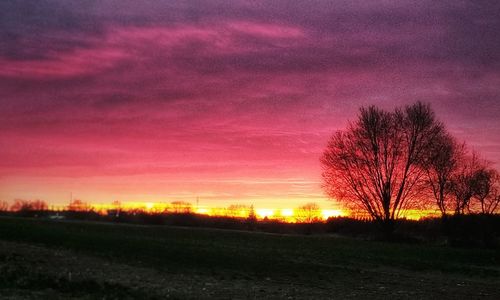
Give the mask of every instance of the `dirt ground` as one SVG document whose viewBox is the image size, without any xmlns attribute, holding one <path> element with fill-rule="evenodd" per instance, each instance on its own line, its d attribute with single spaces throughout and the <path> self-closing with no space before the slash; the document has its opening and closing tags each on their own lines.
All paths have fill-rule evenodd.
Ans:
<svg viewBox="0 0 500 300">
<path fill-rule="evenodd" d="M 205 299 L 209 298 L 222 299 L 350 299 L 367 298 L 393 299 L 408 298 L 422 299 L 430 297 L 443 299 L 500 299 L 500 287 L 496 281 L 466 280 L 462 278 L 444 278 L 438 274 L 418 274 L 410 272 L 401 273 L 396 270 L 366 270 L 344 268 L 340 277 L 319 281 L 315 284 L 300 279 L 294 280 L 280 280 L 280 278 L 256 278 L 241 276 L 224 276 L 217 272 L 212 275 L 203 274 L 171 272 L 149 267 L 140 267 L 135 264 L 127 264 L 73 252 L 68 250 L 47 248 L 42 246 L 12 242 L 0 241 L 0 279 L 0 295 L 2 299 L 187 299 Z"/>
</svg>

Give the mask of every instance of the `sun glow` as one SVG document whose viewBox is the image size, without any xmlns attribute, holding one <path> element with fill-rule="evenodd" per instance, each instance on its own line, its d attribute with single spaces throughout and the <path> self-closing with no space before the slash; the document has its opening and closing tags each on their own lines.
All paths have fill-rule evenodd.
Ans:
<svg viewBox="0 0 500 300">
<path fill-rule="evenodd" d="M 281 216 L 286 217 L 293 217 L 294 213 L 293 209 L 282 209 L 280 212 Z"/>
<path fill-rule="evenodd" d="M 321 213 L 322 218 L 326 220 L 327 219 L 331 217 L 338 217 L 343 215 L 342 211 L 340 210 L 322 210 Z"/>
<path fill-rule="evenodd" d="M 92 204 L 77 200 L 81 202 L 79 206 L 71 205 L 48 205 L 48 208 L 54 211 L 72 210 L 87 211 L 92 211 L 103 215 L 110 214 L 115 214 L 119 211 L 137 213 L 192 213 L 202 215 L 217 217 L 224 217 L 244 219 L 252 215 L 252 207 L 247 205 L 231 205 L 227 207 L 194 206 L 188 202 L 175 201 L 170 203 L 164 202 L 123 202 L 116 201 L 110 204 L 104 204 L 100 203 Z M 363 212 L 355 212 L 347 210 L 337 209 L 324 209 L 306 210 L 287 208 L 255 208 L 253 213 L 258 220 L 274 220 L 291 223 L 300 222 L 309 222 L 306 220 L 325 221 L 330 218 L 341 217 L 350 217 L 360 219 L 369 219 L 369 215 Z M 407 219 L 416 220 L 429 217 L 440 217 L 439 211 L 433 210 L 408 210 L 398 217 Z"/>
<path fill-rule="evenodd" d="M 258 209 L 257 208 L 256 213 L 258 217 L 263 219 L 266 218 L 271 218 L 274 214 L 274 210 L 272 209 Z"/>
<path fill-rule="evenodd" d="M 205 208 L 198 208 L 194 211 L 198 214 L 209 215 L 210 211 L 209 209 Z"/>
</svg>

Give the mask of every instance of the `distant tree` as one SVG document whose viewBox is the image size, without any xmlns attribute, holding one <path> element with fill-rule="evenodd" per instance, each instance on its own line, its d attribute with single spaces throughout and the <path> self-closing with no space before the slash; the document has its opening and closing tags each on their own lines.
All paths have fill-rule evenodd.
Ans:
<svg viewBox="0 0 500 300">
<path fill-rule="evenodd" d="M 226 216 L 231 217 L 244 217 L 248 216 L 250 208 L 249 206 L 241 204 L 232 204 L 234 205 L 229 205 L 226 210 Z"/>
<path fill-rule="evenodd" d="M 83 201 L 79 199 L 75 199 L 70 202 L 67 208 L 67 210 L 71 211 L 86 212 L 90 211 L 92 208 L 88 203 Z"/>
<path fill-rule="evenodd" d="M 10 210 L 16 212 L 22 211 L 29 210 L 30 206 L 28 201 L 23 199 L 14 199 L 13 203 L 11 206 Z"/>
<path fill-rule="evenodd" d="M 413 205 L 419 192 L 424 186 L 422 163 L 427 159 L 434 146 L 435 138 L 442 135 L 444 130 L 443 125 L 435 119 L 434 114 L 429 105 L 418 102 L 404 108 L 389 112 L 373 106 L 366 108 L 361 108 L 358 120 L 350 124 L 347 130 L 336 132 L 330 140 L 321 159 L 323 170 L 323 185 L 328 195 L 343 202 L 350 208 L 367 212 L 371 218 L 381 223 L 385 232 L 390 234 L 394 228 L 394 220 L 402 216 L 403 212 Z"/>
<path fill-rule="evenodd" d="M 111 205 L 114 208 L 112 209 L 121 210 L 122 206 L 121 202 L 118 200 L 116 200 L 112 202 Z"/>
<path fill-rule="evenodd" d="M 48 205 L 45 201 L 37 199 L 30 202 L 31 209 L 35 211 L 44 211 L 48 210 Z"/>
<path fill-rule="evenodd" d="M 452 191 L 453 177 L 464 158 L 465 152 L 465 144 L 459 144 L 452 136 L 447 133 L 443 133 L 442 135 L 436 137 L 435 142 L 432 146 L 428 159 L 424 162 L 423 167 L 426 172 L 426 180 L 427 184 L 430 189 L 432 197 L 435 199 L 437 206 L 443 217 L 447 215 L 447 213 L 452 207 L 453 195 Z"/>
<path fill-rule="evenodd" d="M 255 222 L 257 219 L 256 213 L 253 205 L 251 205 L 249 209 L 248 218 L 246 219 L 250 222 Z"/>
<path fill-rule="evenodd" d="M 182 201 L 174 201 L 172 202 L 171 203 L 171 208 L 173 213 L 189 213 L 192 211 L 192 207 L 191 203 Z"/>
<path fill-rule="evenodd" d="M 476 188 L 474 198 L 477 199 L 480 205 L 480 212 L 484 214 L 493 214 L 497 208 L 500 203 L 500 197 L 499 193 L 500 183 L 500 176 L 497 170 L 490 168 L 481 168 L 476 175 Z"/>
<path fill-rule="evenodd" d="M 120 217 L 120 215 L 122 212 L 122 205 L 120 201 L 118 200 L 116 200 L 111 203 L 111 208 L 107 210 L 107 214 L 110 216 L 116 217 Z"/>
<path fill-rule="evenodd" d="M 486 198 L 482 204 L 482 212 L 485 214 L 493 214 L 498 213 L 498 212 L 500 208 L 500 188 L 497 187 L 491 195 L 490 197 Z"/>
<path fill-rule="evenodd" d="M 316 222 L 321 220 L 321 213 L 320 206 L 315 203 L 311 202 L 306 204 L 299 207 L 295 212 L 295 219 L 300 223 L 311 223 Z"/>
<path fill-rule="evenodd" d="M 44 211 L 48 210 L 48 206 L 46 202 L 42 200 L 33 200 L 15 199 L 14 202 L 11 207 L 11 210 L 16 212 L 27 211 Z"/>
<path fill-rule="evenodd" d="M 0 211 L 4 212 L 9 210 L 9 203 L 6 201 L 1 200 L 0 203 Z"/>
<path fill-rule="evenodd" d="M 451 188 L 455 197 L 454 206 L 454 215 L 460 215 L 464 214 L 471 209 L 470 208 L 471 199 L 478 194 L 482 180 L 484 180 L 483 174 L 484 176 L 485 165 L 479 158 L 475 152 L 470 155 L 465 156 L 453 177 Z"/>
</svg>

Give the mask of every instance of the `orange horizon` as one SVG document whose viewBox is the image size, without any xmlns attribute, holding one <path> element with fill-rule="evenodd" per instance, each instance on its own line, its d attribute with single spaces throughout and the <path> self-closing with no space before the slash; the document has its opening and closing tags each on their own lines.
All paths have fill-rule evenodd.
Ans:
<svg viewBox="0 0 500 300">
<path fill-rule="evenodd" d="M 324 209 L 318 206 L 318 209 L 309 210 L 305 210 L 301 207 L 291 208 L 276 208 L 260 206 L 237 204 L 222 207 L 202 205 L 193 205 L 189 202 L 175 201 L 170 203 L 162 202 L 123 202 L 115 201 L 109 204 L 97 203 L 91 203 L 75 199 L 77 200 L 65 205 L 47 203 L 47 209 L 54 211 L 65 211 L 69 210 L 82 211 L 88 211 L 93 210 L 100 214 L 105 214 L 109 211 L 117 210 L 124 211 L 132 211 L 136 210 L 148 213 L 179 213 L 186 212 L 209 216 L 220 217 L 243 218 L 248 218 L 253 208 L 255 216 L 258 220 L 277 220 L 290 223 L 304 222 L 306 220 L 325 221 L 332 217 L 370 218 L 364 212 L 356 212 L 346 209 Z M 434 217 L 440 215 L 434 210 L 408 210 L 401 218 L 417 220 L 427 217 Z"/>
</svg>

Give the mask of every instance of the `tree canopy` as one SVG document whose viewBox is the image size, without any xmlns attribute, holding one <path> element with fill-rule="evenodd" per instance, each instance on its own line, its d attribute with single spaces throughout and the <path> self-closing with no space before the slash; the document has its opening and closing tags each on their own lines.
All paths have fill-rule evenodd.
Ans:
<svg viewBox="0 0 500 300">
<path fill-rule="evenodd" d="M 422 165 L 428 158 L 438 137 L 442 135 L 444 130 L 443 125 L 435 119 L 434 114 L 429 105 L 419 102 L 414 105 L 398 108 L 393 111 L 386 111 L 376 107 L 361 108 L 357 121 L 350 124 L 347 129 L 336 132 L 330 140 L 321 160 L 323 171 L 324 187 L 328 195 L 343 202 L 354 209 L 366 211 L 370 217 L 381 222 L 390 230 L 393 220 L 397 218 L 416 201 L 418 192 L 424 185 Z"/>
<path fill-rule="evenodd" d="M 491 168 L 489 162 L 481 158 L 474 152 L 470 153 L 464 143 L 459 143 L 436 118 L 429 104 L 417 103 L 389 111 L 373 106 L 361 108 L 357 120 L 350 123 L 347 129 L 335 132 L 329 141 L 321 159 L 323 170 L 323 186 L 327 194 L 357 212 L 363 211 L 372 219 L 379 221 L 388 231 L 392 231 L 394 220 L 403 216 L 407 209 L 422 209 L 433 203 L 444 217 L 449 212 L 460 214 L 472 211 L 487 214 L 495 213 L 500 203 L 500 177 L 495 169 Z"/>
</svg>

